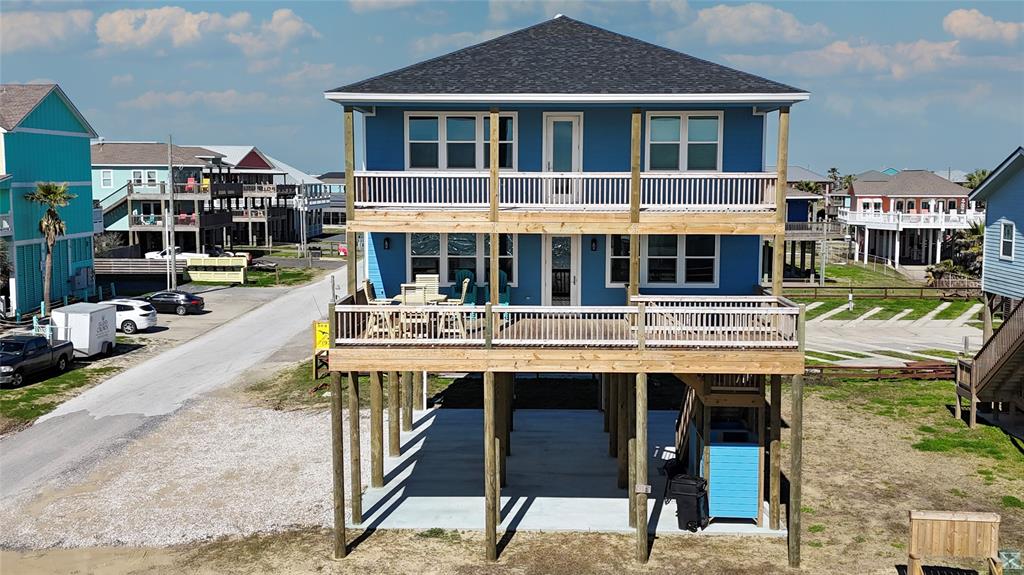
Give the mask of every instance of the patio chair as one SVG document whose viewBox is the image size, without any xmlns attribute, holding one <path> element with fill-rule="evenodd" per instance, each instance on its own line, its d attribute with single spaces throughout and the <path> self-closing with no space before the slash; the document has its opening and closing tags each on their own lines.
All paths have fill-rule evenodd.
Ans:
<svg viewBox="0 0 1024 575">
<path fill-rule="evenodd" d="M 455 282 L 452 287 L 451 299 L 460 296 L 459 292 L 461 289 L 462 305 L 476 305 L 477 291 L 475 285 L 475 280 L 474 273 L 470 270 L 460 269 L 455 271 Z M 462 289 L 463 282 L 468 279 L 471 287 L 468 291 Z"/>
<path fill-rule="evenodd" d="M 425 295 L 428 299 L 432 296 L 437 296 L 439 293 L 439 280 L 440 276 L 436 274 L 416 274 L 414 283 L 424 287 Z"/>
<path fill-rule="evenodd" d="M 396 335 L 392 312 L 382 309 L 379 311 L 371 311 L 368 318 L 365 338 L 374 338 L 381 337 L 390 338 Z M 372 282 L 369 280 L 364 280 L 364 293 L 366 294 L 367 304 L 382 307 L 389 306 L 393 300 L 389 298 L 377 299 Z"/>
<path fill-rule="evenodd" d="M 386 297 L 378 298 L 375 289 L 373 282 L 368 279 L 364 281 L 364 292 L 366 299 L 368 305 L 391 305 L 395 300 Z"/>
<path fill-rule="evenodd" d="M 461 283 L 461 295 L 456 299 L 450 299 L 445 301 L 439 302 L 440 308 L 438 320 L 438 336 L 442 338 L 446 336 L 454 336 L 454 339 L 464 339 L 468 336 L 462 311 L 444 309 L 454 306 L 460 306 L 464 305 L 467 293 L 471 282 L 469 278 L 464 278 Z"/>
<path fill-rule="evenodd" d="M 398 328 L 403 338 L 412 339 L 421 339 L 429 337 L 430 328 L 429 311 L 426 305 L 426 290 L 421 286 L 404 284 L 402 288 L 402 301 L 403 305 L 399 315 L 399 323 Z"/>
</svg>

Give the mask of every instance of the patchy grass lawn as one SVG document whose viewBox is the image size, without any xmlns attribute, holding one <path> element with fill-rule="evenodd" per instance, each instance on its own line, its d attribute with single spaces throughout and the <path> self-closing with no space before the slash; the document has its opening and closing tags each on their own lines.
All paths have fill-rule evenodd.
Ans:
<svg viewBox="0 0 1024 575">
<path fill-rule="evenodd" d="M 855 298 L 852 311 L 844 311 L 833 316 L 828 319 L 841 320 L 853 320 L 876 307 L 881 307 L 880 311 L 871 316 L 869 320 L 881 320 L 890 319 L 906 309 L 912 310 L 903 319 L 910 320 L 919 319 L 939 305 L 940 300 L 932 299 L 892 299 L 870 298 Z"/>
<path fill-rule="evenodd" d="M 27 379 L 28 383 L 19 388 L 7 389 L 0 389 L 0 433 L 22 426 L 51 411 L 81 388 L 113 375 L 122 368 L 114 366 L 105 367 L 79 367 L 58 375 L 47 378 L 47 373 L 35 374 Z"/>
<path fill-rule="evenodd" d="M 280 268 L 276 271 L 250 270 L 247 273 L 246 286 L 253 287 L 262 287 L 293 286 L 307 283 L 321 275 L 326 271 L 315 268 L 308 269 L 304 268 Z"/>
<path fill-rule="evenodd" d="M 276 410 L 287 410 L 309 408 L 328 408 L 330 402 L 329 378 L 314 380 L 313 376 L 312 359 L 296 364 L 279 372 L 273 376 L 251 386 L 246 390 L 260 403 Z M 432 374 L 428 374 L 428 399 L 451 384 L 452 378 Z M 359 394 L 360 406 L 368 408 L 370 400 L 370 382 L 368 374 L 359 377 Z M 347 378 L 343 377 L 342 386 L 343 400 L 347 406 L 348 396 Z M 385 404 L 388 400 L 388 381 L 385 373 L 383 385 Z"/>
<path fill-rule="evenodd" d="M 909 280 L 892 270 L 879 271 L 883 268 L 877 266 L 873 267 L 862 264 L 834 264 L 826 266 L 826 278 L 836 282 L 828 285 L 844 285 L 878 287 L 919 287 L 919 284 Z"/>
<path fill-rule="evenodd" d="M 944 309 L 937 314 L 934 319 L 939 320 L 952 320 L 956 319 L 968 311 L 975 304 L 980 302 L 976 300 L 951 300 L 949 306 Z"/>
<path fill-rule="evenodd" d="M 953 360 L 956 360 L 960 355 L 959 353 L 947 350 L 934 348 L 922 350 L 916 350 L 916 353 Z"/>
<path fill-rule="evenodd" d="M 846 360 L 850 358 L 840 356 L 827 352 L 813 351 L 806 351 L 805 356 L 809 359 L 813 359 L 824 360 L 833 362 Z"/>
<path fill-rule="evenodd" d="M 909 361 L 926 361 L 926 358 L 907 352 L 903 352 L 895 350 L 873 350 L 872 353 L 892 357 L 898 359 Z"/>
</svg>

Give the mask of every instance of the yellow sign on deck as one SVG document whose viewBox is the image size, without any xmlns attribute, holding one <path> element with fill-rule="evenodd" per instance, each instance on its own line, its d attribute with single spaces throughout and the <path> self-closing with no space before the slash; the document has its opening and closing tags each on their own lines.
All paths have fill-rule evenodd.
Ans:
<svg viewBox="0 0 1024 575">
<path fill-rule="evenodd" d="M 325 321 L 314 321 L 314 350 L 317 351 L 330 349 L 330 345 L 329 322 Z"/>
</svg>

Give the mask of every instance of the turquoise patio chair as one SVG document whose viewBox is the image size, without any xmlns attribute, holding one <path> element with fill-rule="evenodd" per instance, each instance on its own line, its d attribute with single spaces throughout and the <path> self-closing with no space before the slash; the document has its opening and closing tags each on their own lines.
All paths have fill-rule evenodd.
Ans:
<svg viewBox="0 0 1024 575">
<path fill-rule="evenodd" d="M 477 289 L 474 274 L 471 270 L 463 269 L 458 269 L 455 273 L 455 281 L 452 287 L 451 298 L 457 298 L 461 296 L 461 287 L 465 279 L 469 279 L 469 288 L 465 295 L 463 305 L 475 305 L 477 298 Z"/>
</svg>

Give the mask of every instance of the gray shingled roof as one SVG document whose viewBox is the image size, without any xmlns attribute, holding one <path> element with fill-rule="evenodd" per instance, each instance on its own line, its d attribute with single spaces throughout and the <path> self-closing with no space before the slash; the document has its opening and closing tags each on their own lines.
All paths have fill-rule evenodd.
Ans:
<svg viewBox="0 0 1024 575">
<path fill-rule="evenodd" d="M 167 144 L 158 142 L 96 142 L 91 147 L 91 165 L 133 165 L 137 166 L 154 165 L 166 165 L 168 160 L 167 155 Z M 205 166 L 207 161 L 196 156 L 206 156 L 223 157 L 223 155 L 200 147 L 184 147 L 172 145 L 171 159 L 173 164 L 180 166 Z"/>
<path fill-rule="evenodd" d="M 417 64 L 332 90 L 343 93 L 433 94 L 804 94 L 802 90 L 574 20 L 563 15 L 527 28 Z"/>
<path fill-rule="evenodd" d="M 852 185 L 855 194 L 859 196 L 909 196 L 913 197 L 934 196 L 968 196 L 970 190 L 949 181 L 926 170 L 904 170 L 884 180 L 858 179 Z"/>
<path fill-rule="evenodd" d="M 46 97 L 55 86 L 55 84 L 2 84 L 0 88 L 0 127 L 6 130 L 12 130 Z"/>
</svg>

